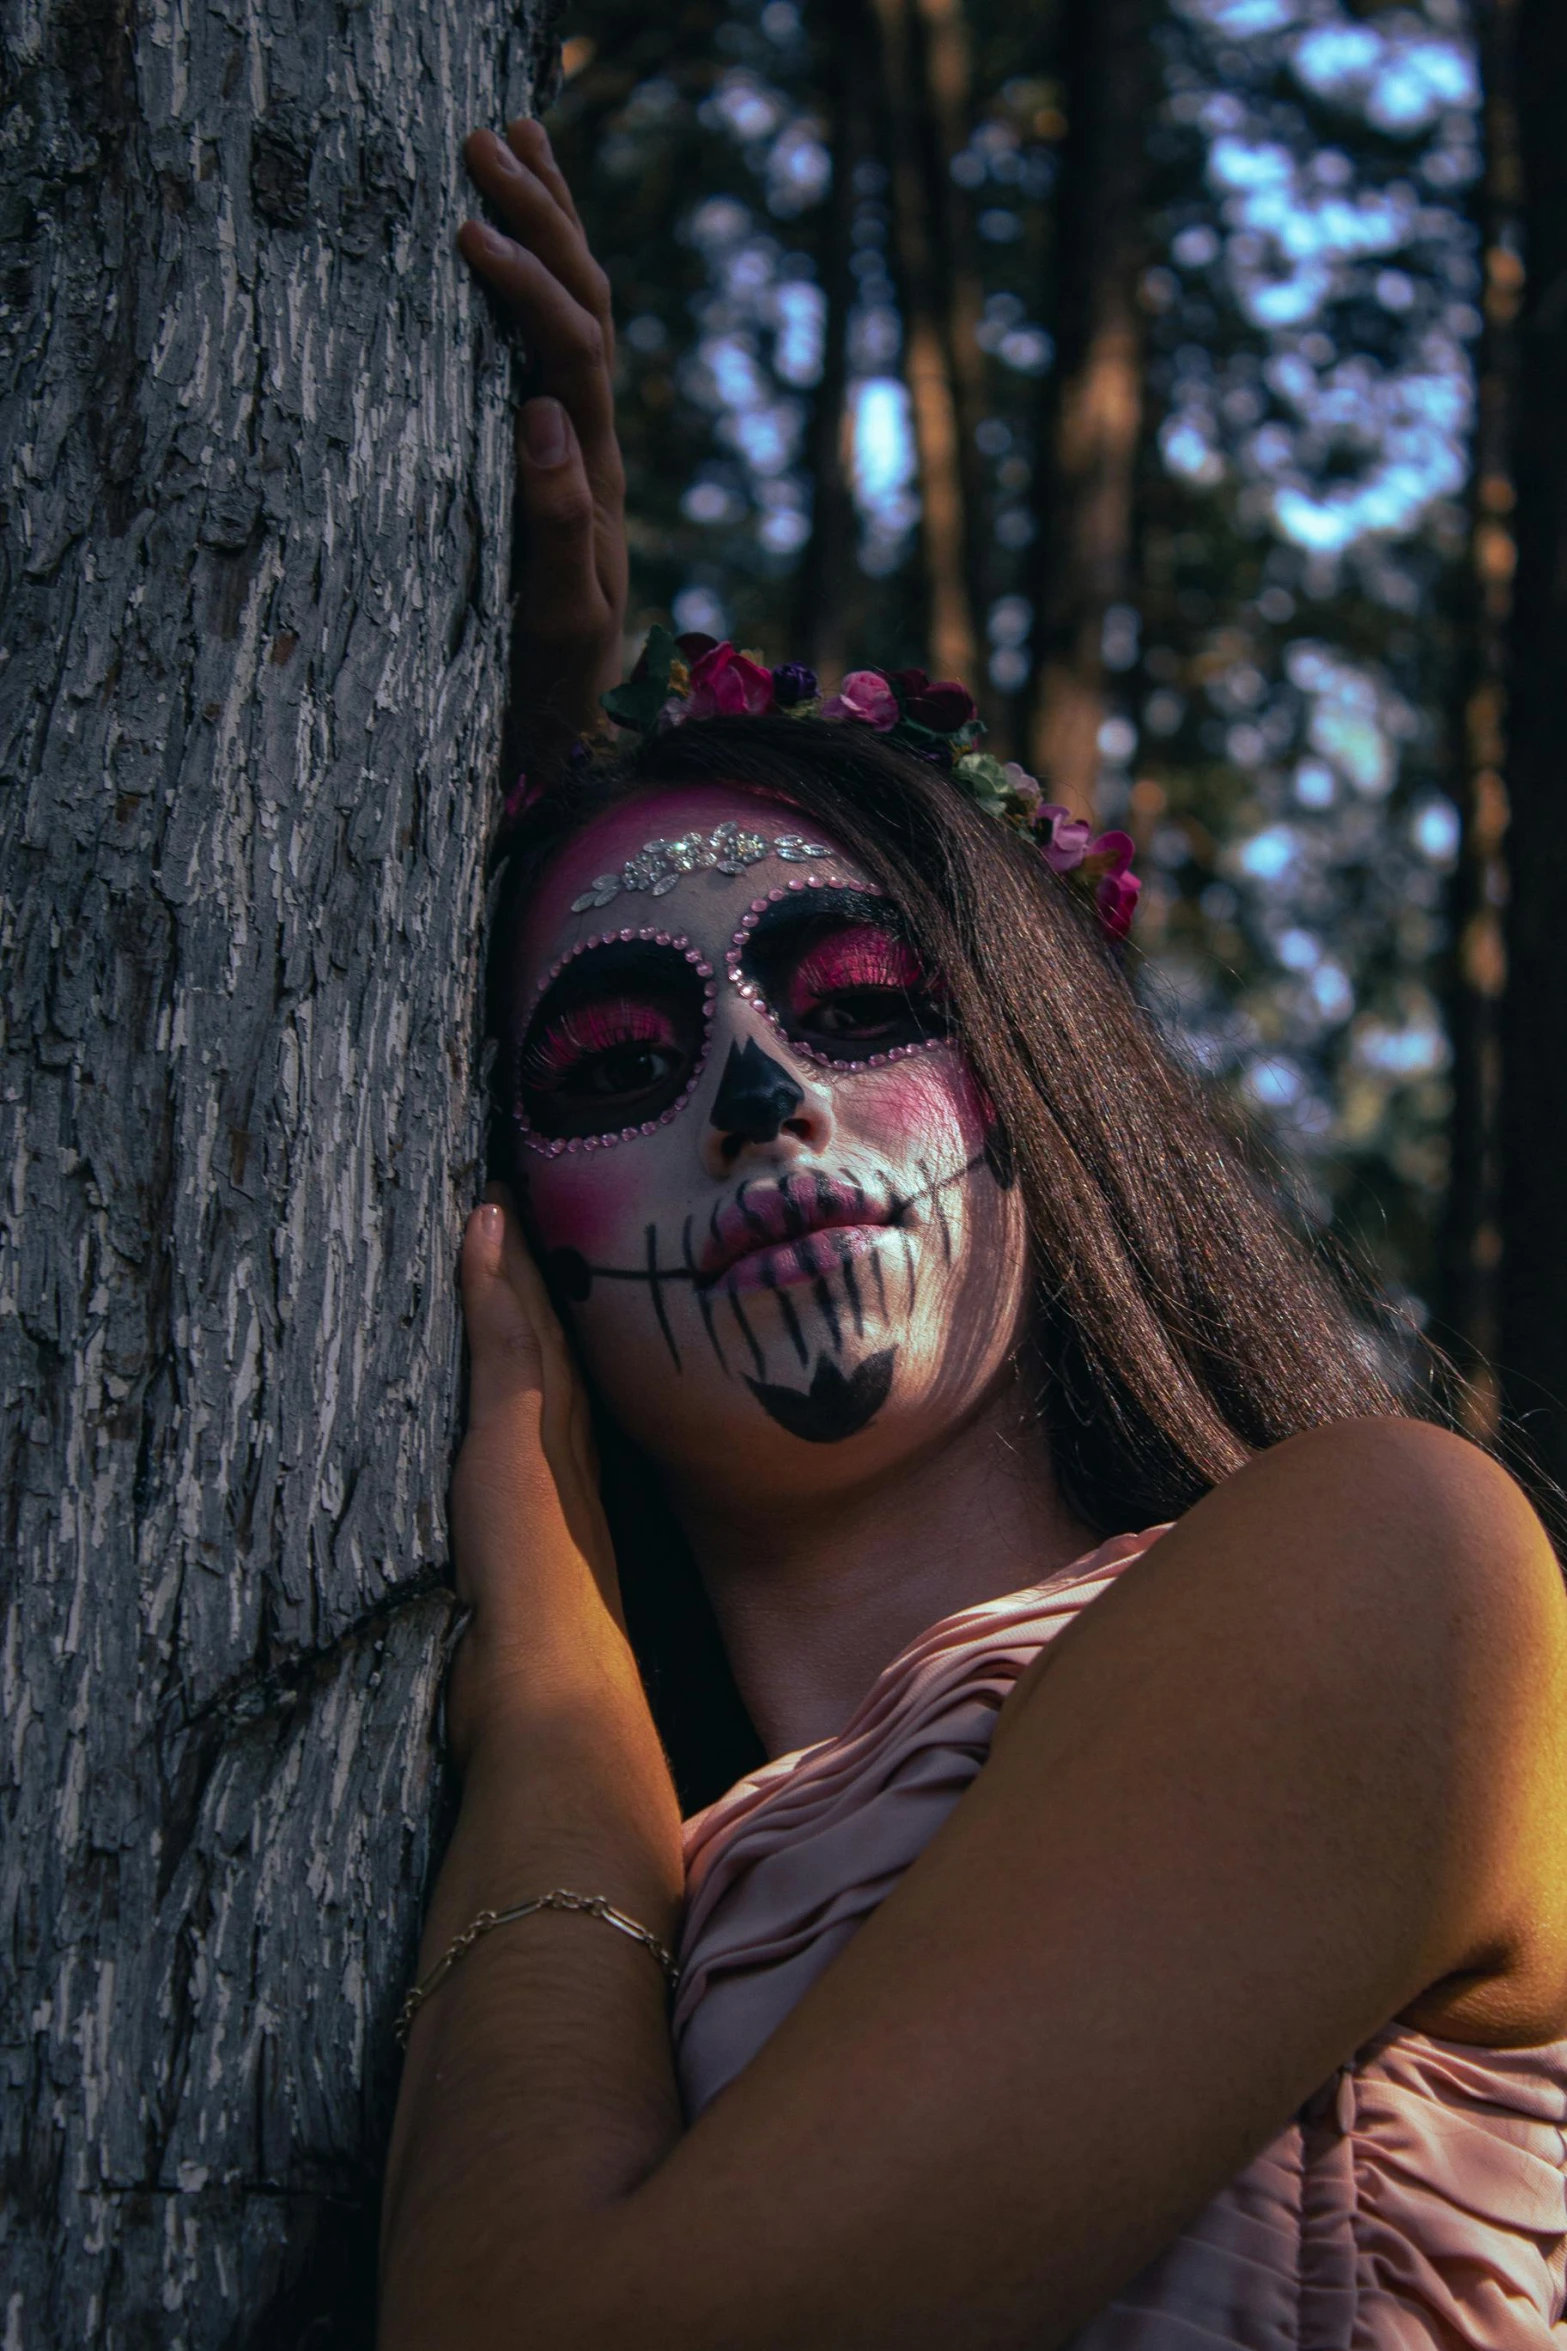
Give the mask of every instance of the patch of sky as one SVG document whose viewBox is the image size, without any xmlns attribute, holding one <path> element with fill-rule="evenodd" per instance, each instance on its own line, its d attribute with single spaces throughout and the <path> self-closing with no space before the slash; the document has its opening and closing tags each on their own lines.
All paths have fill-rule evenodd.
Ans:
<svg viewBox="0 0 1567 2351">
<path fill-rule="evenodd" d="M 1473 49 L 1461 40 L 1438 33 L 1418 16 L 1402 12 L 1381 24 L 1339 17 L 1336 13 L 1315 24 L 1293 44 L 1289 60 L 1297 80 L 1317 98 L 1355 109 L 1375 128 L 1393 137 L 1410 137 L 1428 129 L 1451 109 L 1471 109 L 1479 102 L 1478 73 Z"/>
<path fill-rule="evenodd" d="M 903 327 L 886 253 L 890 221 L 885 202 L 886 174 L 880 163 L 866 162 L 856 171 L 850 232 L 856 293 L 846 326 L 847 371 L 846 416 L 850 447 L 850 477 L 860 528 L 860 566 L 874 578 L 895 572 L 906 556 L 921 511 L 916 491 L 917 453 L 908 391 L 896 370 L 903 350 Z"/>
<path fill-rule="evenodd" d="M 1017 692 L 1026 681 L 1031 667 L 1028 646 L 1034 618 L 1033 606 L 1029 599 L 1019 594 L 1007 594 L 992 603 L 987 619 L 987 632 L 991 647 L 988 666 L 990 680 L 1003 692 Z"/>
<path fill-rule="evenodd" d="M 1304 732 L 1307 745 L 1325 767 L 1365 799 L 1382 800 L 1392 791 L 1399 771 L 1399 744 L 1409 739 L 1419 725 L 1414 712 L 1383 680 L 1320 643 L 1304 639 L 1290 646 L 1286 655 L 1286 673 L 1305 701 L 1308 712 Z M 1301 796 L 1302 769 L 1296 773 L 1297 796 Z M 1317 804 L 1330 806 L 1333 793 Z"/>
<path fill-rule="evenodd" d="M 754 208 L 730 193 L 705 199 L 687 214 L 681 234 L 702 255 L 708 283 L 691 304 L 698 332 L 681 368 L 681 389 L 712 417 L 713 442 L 735 462 L 705 466 L 682 497 L 682 513 L 703 529 L 748 527 L 764 555 L 787 561 L 809 538 L 809 491 L 801 463 L 806 407 L 798 396 L 820 381 L 827 305 L 808 256 L 788 248 L 759 224 Z M 778 215 L 820 200 L 830 177 L 814 124 L 787 97 L 751 70 L 736 67 L 722 74 L 701 111 L 705 124 L 732 136 L 763 183 L 769 212 Z M 800 200 L 777 201 L 780 172 Z M 657 348 L 649 338 L 632 347 Z"/>
<path fill-rule="evenodd" d="M 1175 90 L 1170 112 L 1202 130 L 1212 212 L 1182 222 L 1171 239 L 1171 260 L 1187 274 L 1215 274 L 1247 323 L 1263 337 L 1276 412 L 1239 444 L 1208 401 L 1179 386 L 1160 440 L 1166 468 L 1197 488 L 1218 489 L 1232 469 L 1272 485 L 1264 511 L 1279 538 L 1305 555 L 1334 564 L 1368 541 L 1409 538 L 1464 482 L 1474 394 L 1467 346 L 1480 325 L 1472 301 L 1475 266 L 1473 231 L 1450 204 L 1432 205 L 1409 175 L 1362 174 L 1342 148 L 1318 143 L 1245 84 L 1230 87 L 1215 56 L 1213 86 Z M 1477 83 L 1473 45 L 1444 7 L 1367 24 L 1330 0 L 1248 11 L 1241 0 L 1182 0 L 1181 11 L 1191 23 L 1233 37 L 1246 19 L 1259 81 L 1273 52 L 1302 86 L 1411 144 L 1433 132 L 1431 154 L 1472 157 Z M 1400 354 L 1341 353 L 1340 307 L 1367 299 L 1408 329 Z"/>
<path fill-rule="evenodd" d="M 1411 836 L 1419 853 L 1433 864 L 1443 868 L 1451 867 L 1456 858 L 1460 842 L 1459 812 L 1450 799 L 1433 795 L 1418 805 L 1411 819 Z"/>
<path fill-rule="evenodd" d="M 1271 1109 L 1295 1104 L 1305 1090 L 1306 1080 L 1298 1064 L 1279 1056 L 1270 1056 L 1252 1061 L 1245 1074 L 1245 1088 L 1255 1101 Z"/>
<path fill-rule="evenodd" d="M 705 583 L 693 582 L 681 589 L 673 599 L 672 614 L 677 632 L 703 633 L 721 639 L 730 634 L 727 609 L 718 593 Z"/>
<path fill-rule="evenodd" d="M 1231 38 L 1245 39 L 1286 30 L 1299 20 L 1302 10 L 1298 0 L 1178 0 L 1179 12 Z"/>
<path fill-rule="evenodd" d="M 1301 845 L 1298 833 L 1289 825 L 1281 823 L 1264 828 L 1239 845 L 1234 862 L 1239 871 L 1252 881 L 1271 886 L 1286 882 L 1291 876 L 1300 855 Z"/>
<path fill-rule="evenodd" d="M 1158 444 L 1165 469 L 1228 526 L 1273 541 L 1254 606 L 1203 647 L 1197 740 L 1236 771 L 1243 792 L 1232 836 L 1198 902 L 1216 933 L 1213 969 L 1181 997 L 1174 1024 L 1193 1063 L 1230 1082 L 1304 1152 L 1393 1154 L 1428 1115 L 1450 1051 L 1423 967 L 1441 940 L 1441 893 L 1458 845 L 1457 813 L 1411 755 L 1437 719 L 1414 710 L 1376 659 L 1327 640 L 1341 604 L 1417 616 L 1442 553 L 1460 542 L 1474 403 L 1470 347 L 1478 331 L 1479 253 L 1461 196 L 1479 172 L 1476 57 L 1467 0 L 1361 11 L 1346 0 L 1172 0 L 1183 31 L 1168 53 L 1167 116 L 1197 137 L 1203 190 L 1176 210 L 1153 308 L 1174 318 Z M 1192 725 L 1192 699 L 1170 675 L 1143 702 L 1145 737 L 1175 739 Z M 1261 628 L 1282 631 L 1315 600 L 1320 633 L 1270 639 Z M 1175 951 L 1157 954 L 1153 996 Z"/>
<path fill-rule="evenodd" d="M 853 491 L 863 530 L 861 560 L 873 576 L 892 568 L 901 556 L 903 546 L 920 513 L 913 487 L 917 466 L 909 392 L 901 377 L 879 376 L 861 379 L 854 387 L 851 414 Z"/>
<path fill-rule="evenodd" d="M 1353 1057 L 1364 1069 L 1403 1084 L 1440 1072 L 1450 1064 L 1450 1049 L 1437 1006 L 1424 990 L 1407 991 L 1411 1008 L 1399 1022 L 1371 1014 L 1357 1022 L 1352 1044 Z"/>
</svg>

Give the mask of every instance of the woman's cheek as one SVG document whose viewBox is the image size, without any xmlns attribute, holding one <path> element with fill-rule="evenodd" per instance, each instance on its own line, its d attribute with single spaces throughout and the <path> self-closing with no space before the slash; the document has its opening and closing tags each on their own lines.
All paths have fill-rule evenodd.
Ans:
<svg viewBox="0 0 1567 2351">
<path fill-rule="evenodd" d="M 627 1159 L 635 1144 L 588 1161 L 573 1155 L 544 1163 L 530 1176 L 528 1196 L 539 1237 L 547 1252 L 570 1248 L 592 1263 L 625 1263 L 628 1238 L 639 1219 L 646 1223 L 646 1189 Z"/>
<path fill-rule="evenodd" d="M 965 1057 L 954 1047 L 910 1057 L 876 1073 L 858 1073 L 844 1084 L 855 1089 L 858 1099 L 846 1092 L 838 1104 L 840 1137 L 864 1142 L 881 1158 L 908 1165 L 949 1156 L 971 1158 L 983 1150 L 991 1120 L 985 1096 Z"/>
</svg>

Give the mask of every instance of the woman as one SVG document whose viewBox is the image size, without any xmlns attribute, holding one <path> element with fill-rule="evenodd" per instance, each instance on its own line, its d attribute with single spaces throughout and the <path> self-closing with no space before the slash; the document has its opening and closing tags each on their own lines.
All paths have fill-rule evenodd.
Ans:
<svg viewBox="0 0 1567 2351">
<path fill-rule="evenodd" d="M 427 1928 L 386 2200 L 384 2346 L 896 2347 L 1545 2345 L 1561 2319 L 1567 2220 L 1567 1603 L 1541 1526 L 1502 1470 L 1447 1432 L 1400 1417 L 1356 1330 L 1160 1058 L 1085 909 L 1032 846 L 895 740 L 919 693 L 906 689 L 899 723 L 700 716 L 572 773 L 528 812 L 502 910 L 499 997 L 522 1214 L 571 1331 L 568 1342 L 507 1200 L 477 1210 L 464 1246 L 472 1405 L 453 1498 L 460 1587 L 475 1609 L 449 1694 L 464 1799 Z M 609 670 L 621 576 L 605 296 L 540 130 L 474 138 L 469 163 L 511 236 L 468 226 L 467 256 L 528 327 L 545 391 L 522 412 L 522 478 L 537 554 L 524 608 L 566 727 Z M 609 1420 L 642 1451 L 694 1555 L 763 1765 L 686 1828 L 622 1613 L 578 1362 Z M 683 1974 L 672 2016 L 658 1956 L 678 1934 Z M 718 648 L 729 704 L 756 684 Z"/>
</svg>

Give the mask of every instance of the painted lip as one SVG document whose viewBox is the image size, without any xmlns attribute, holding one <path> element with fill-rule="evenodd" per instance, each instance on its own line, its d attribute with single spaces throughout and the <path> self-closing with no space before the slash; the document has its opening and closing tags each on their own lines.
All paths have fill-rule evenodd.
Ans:
<svg viewBox="0 0 1567 2351">
<path fill-rule="evenodd" d="M 772 1185 L 743 1185 L 736 1198 L 718 1211 L 697 1266 L 697 1281 L 706 1288 L 725 1280 L 738 1287 L 775 1287 L 784 1282 L 817 1277 L 850 1256 L 863 1256 L 892 1221 L 891 1207 L 873 1200 L 857 1187 L 827 1178 L 797 1177 Z"/>
</svg>

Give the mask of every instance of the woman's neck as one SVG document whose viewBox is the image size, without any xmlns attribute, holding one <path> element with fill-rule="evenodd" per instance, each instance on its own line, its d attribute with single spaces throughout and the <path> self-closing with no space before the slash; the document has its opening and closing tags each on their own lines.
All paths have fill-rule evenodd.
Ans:
<svg viewBox="0 0 1567 2351">
<path fill-rule="evenodd" d="M 1092 1546 L 1095 1535 L 1067 1508 L 1059 1489 L 1037 1419 L 1023 1411 L 1019 1387 L 1010 1381 L 979 1414 L 938 1448 L 898 1464 L 864 1488 L 785 1508 L 772 1496 L 752 1503 L 685 1492 L 673 1497 L 711 1598 L 740 1692 L 769 1756 L 789 1752 L 839 1732 L 883 1668 L 930 1624 L 959 1610 L 1044 1580 Z"/>
</svg>

